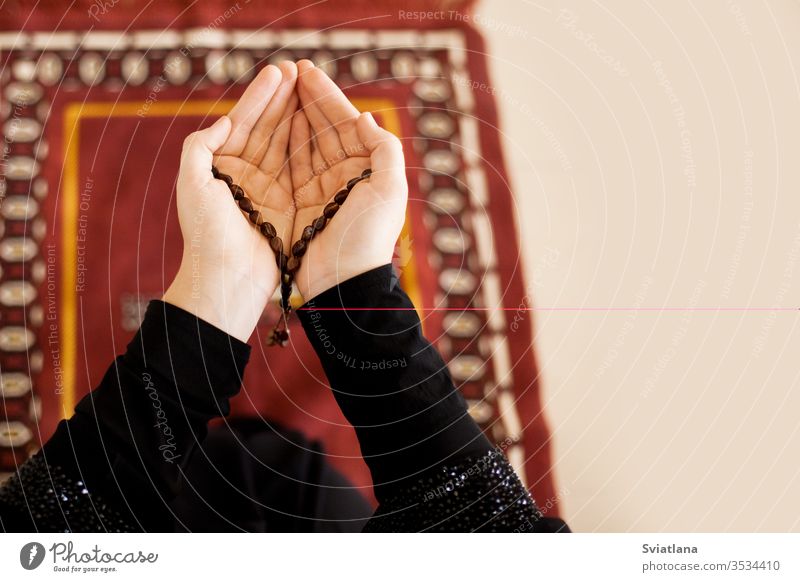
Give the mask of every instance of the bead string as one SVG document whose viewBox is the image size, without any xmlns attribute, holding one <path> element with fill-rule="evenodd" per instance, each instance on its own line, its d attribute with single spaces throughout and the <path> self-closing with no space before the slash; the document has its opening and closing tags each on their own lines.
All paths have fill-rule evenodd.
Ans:
<svg viewBox="0 0 800 582">
<path fill-rule="evenodd" d="M 241 187 L 233 182 L 230 176 L 219 171 L 216 167 L 212 165 L 212 176 L 226 183 L 235 201 L 251 222 L 267 240 L 276 257 L 276 263 L 280 271 L 281 285 L 281 315 L 267 341 L 267 345 L 279 345 L 284 348 L 289 340 L 288 319 L 291 312 L 290 298 L 295 274 L 300 266 L 301 259 L 311 241 L 318 232 L 322 231 L 348 197 L 349 193 L 357 184 L 371 175 L 371 168 L 365 169 L 360 176 L 348 180 L 344 189 L 337 192 L 332 201 L 325 206 L 321 215 L 303 229 L 300 239 L 293 244 L 290 250 L 291 256 L 287 256 L 284 252 L 283 242 L 273 224 L 265 220 Z"/>
</svg>

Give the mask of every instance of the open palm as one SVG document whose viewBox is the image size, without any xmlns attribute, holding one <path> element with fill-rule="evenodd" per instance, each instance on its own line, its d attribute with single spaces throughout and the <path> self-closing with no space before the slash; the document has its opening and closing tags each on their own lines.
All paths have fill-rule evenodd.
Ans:
<svg viewBox="0 0 800 582">
<path fill-rule="evenodd" d="M 227 140 L 214 154 L 213 162 L 220 173 L 230 176 L 233 182 L 241 187 L 263 219 L 275 226 L 278 236 L 285 245 L 289 243 L 295 213 L 291 180 L 287 163 L 291 121 L 298 104 L 296 92 L 297 68 L 295 64 L 287 61 L 278 66 L 270 65 L 261 70 L 228 115 L 232 123 Z M 214 184 L 225 188 L 228 199 L 223 211 L 231 214 L 230 219 L 236 225 L 220 234 L 226 248 L 238 249 L 244 259 L 249 262 L 250 274 L 269 295 L 279 282 L 280 273 L 267 239 L 247 219 L 236 204 L 232 203 L 226 186 L 218 179 Z"/>
<path fill-rule="evenodd" d="M 321 215 L 324 207 L 349 180 L 360 175 L 366 168 L 373 168 L 370 179 L 357 184 L 335 216 L 312 240 L 295 277 L 299 290 L 307 300 L 338 283 L 391 261 L 395 243 L 404 222 L 407 190 L 402 149 L 398 139 L 378 126 L 370 114 L 360 114 L 331 79 L 309 61 L 299 61 L 297 89 L 302 107 L 295 113 L 292 122 L 289 159 L 296 211 L 292 237 L 293 242 L 300 240 L 304 228 Z"/>
</svg>

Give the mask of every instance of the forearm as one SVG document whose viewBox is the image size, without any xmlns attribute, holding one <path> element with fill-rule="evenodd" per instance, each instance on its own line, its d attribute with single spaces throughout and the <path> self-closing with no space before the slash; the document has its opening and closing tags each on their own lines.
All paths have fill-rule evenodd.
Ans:
<svg viewBox="0 0 800 582">
<path fill-rule="evenodd" d="M 18 474 L 0 490 L 0 512 L 5 530 L 71 531 L 160 531 L 173 529 L 168 504 L 180 489 L 182 473 L 196 443 L 205 437 L 208 420 L 229 413 L 228 399 L 238 391 L 250 348 L 210 324 L 168 303 L 156 301 L 150 303 L 142 326 L 125 353 L 110 366 L 99 386 L 77 404 L 74 416 L 62 422 L 39 454 L 22 466 Z"/>
<path fill-rule="evenodd" d="M 453 457 L 486 452 L 492 447 L 468 415 L 463 399 L 453 385 L 446 366 L 437 352 L 421 334 L 420 321 L 408 297 L 398 286 L 389 264 L 354 278 L 318 296 L 298 311 L 305 330 L 320 358 L 340 407 L 357 432 L 363 455 L 371 470 L 378 498 L 407 481 Z"/>
<path fill-rule="evenodd" d="M 316 297 L 299 311 L 307 335 L 321 359 L 339 405 L 356 430 L 365 460 L 372 473 L 379 508 L 364 531 L 560 531 L 564 522 L 544 519 L 528 492 L 500 450 L 492 446 L 469 415 L 441 356 L 422 335 L 420 321 L 410 299 L 399 287 L 390 264 L 354 278 Z"/>
</svg>

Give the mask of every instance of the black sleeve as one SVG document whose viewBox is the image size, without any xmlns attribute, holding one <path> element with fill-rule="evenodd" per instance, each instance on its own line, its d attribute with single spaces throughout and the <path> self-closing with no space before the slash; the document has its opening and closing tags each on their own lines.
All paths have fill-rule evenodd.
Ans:
<svg viewBox="0 0 800 582">
<path fill-rule="evenodd" d="M 168 505 L 181 488 L 182 476 L 195 444 L 205 437 L 209 420 L 229 413 L 229 399 L 238 392 L 251 347 L 180 308 L 161 301 L 150 302 L 141 327 L 124 354 L 112 363 L 98 387 L 79 402 L 71 419 L 61 421 L 51 439 L 0 488 L 0 529 L 7 531 L 173 531 L 174 517 Z"/>
<path fill-rule="evenodd" d="M 364 531 L 550 531 L 551 524 L 543 517 L 501 451 L 489 442 L 467 412 L 465 402 L 451 380 L 448 369 L 436 349 L 422 336 L 420 320 L 411 301 L 400 287 L 391 265 L 386 265 L 349 280 L 306 303 L 298 313 L 308 337 L 319 356 L 341 410 L 356 430 L 363 456 L 370 469 L 379 506 Z"/>
</svg>

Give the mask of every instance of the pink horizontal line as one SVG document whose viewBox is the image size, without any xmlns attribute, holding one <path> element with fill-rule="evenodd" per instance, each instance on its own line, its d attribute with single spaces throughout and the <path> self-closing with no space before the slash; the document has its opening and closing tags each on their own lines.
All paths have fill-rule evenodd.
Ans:
<svg viewBox="0 0 800 582">
<path fill-rule="evenodd" d="M 580 312 L 585 311 L 590 312 L 613 311 L 692 311 L 725 312 L 754 312 L 777 311 L 800 311 L 800 307 L 775 308 L 771 307 L 526 307 L 522 308 L 506 307 L 414 307 L 400 308 L 386 307 L 301 307 L 297 311 L 440 311 L 512 311 L 516 312 L 531 311 L 563 311 Z"/>
</svg>

